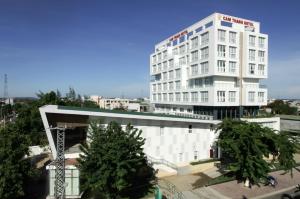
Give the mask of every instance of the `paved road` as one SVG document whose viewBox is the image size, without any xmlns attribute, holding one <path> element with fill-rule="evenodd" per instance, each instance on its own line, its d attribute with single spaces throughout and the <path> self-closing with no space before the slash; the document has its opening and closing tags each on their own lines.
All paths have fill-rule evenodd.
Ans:
<svg viewBox="0 0 300 199">
<path fill-rule="evenodd" d="M 294 197 L 291 198 L 296 199 L 300 199 L 300 192 L 295 193 L 296 189 L 292 189 L 292 190 L 281 193 L 275 194 L 268 197 L 264 197 L 263 199 L 290 199 L 287 197 L 283 197 L 284 194 L 288 194 Z"/>
</svg>

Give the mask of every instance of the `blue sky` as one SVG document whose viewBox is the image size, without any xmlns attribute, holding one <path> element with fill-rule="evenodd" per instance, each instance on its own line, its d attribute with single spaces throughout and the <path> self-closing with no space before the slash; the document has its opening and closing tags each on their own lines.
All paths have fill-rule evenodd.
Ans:
<svg viewBox="0 0 300 199">
<path fill-rule="evenodd" d="M 8 74 L 9 96 L 35 96 L 35 92 L 60 89 L 64 93 L 70 85 L 82 94 L 97 94 L 107 96 L 119 96 L 132 97 L 149 95 L 149 55 L 153 50 L 155 44 L 214 12 L 218 12 L 261 22 L 261 31 L 269 35 L 269 79 L 263 82 L 269 87 L 269 97 L 277 97 L 300 98 L 300 20 L 299 15 L 300 1 L 295 0 L 261 1 L 221 0 L 223 1 L 209 0 L 204 1 L 196 0 L 99 0 L 25 0 L 0 0 L 0 97 L 3 92 L 4 73 Z"/>
</svg>

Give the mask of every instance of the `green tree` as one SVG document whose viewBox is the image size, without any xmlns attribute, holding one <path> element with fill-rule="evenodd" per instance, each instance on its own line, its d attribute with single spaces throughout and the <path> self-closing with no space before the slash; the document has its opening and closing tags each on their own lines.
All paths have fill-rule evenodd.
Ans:
<svg viewBox="0 0 300 199">
<path fill-rule="evenodd" d="M 90 144 L 82 147 L 83 154 L 79 160 L 82 183 L 82 187 L 85 191 L 96 194 L 102 193 L 101 194 L 103 198 L 111 199 L 124 197 L 135 198 L 139 198 L 147 194 L 153 187 L 153 181 L 155 180 L 154 169 L 147 164 L 147 159 L 143 151 L 143 147 L 145 140 L 140 135 L 142 133 L 129 124 L 124 131 L 121 126 L 115 122 L 110 122 L 106 128 L 98 123 L 91 123 L 89 141 L 90 139 Z"/>
<path fill-rule="evenodd" d="M 282 100 L 275 100 L 275 101 L 269 104 L 268 107 L 272 109 L 272 113 L 276 114 L 280 114 L 293 115 L 297 114 L 297 108 L 295 107 L 290 107 L 290 105 Z"/>
<path fill-rule="evenodd" d="M 70 88 L 70 94 L 66 94 L 71 98 L 62 98 L 58 89 L 56 92 L 52 91 L 45 93 L 41 92 L 37 93 L 37 100 L 22 104 L 19 103 L 13 106 L 18 116 L 15 122 L 24 133 L 29 136 L 30 140 L 30 145 L 43 145 L 47 143 L 46 136 L 44 132 L 44 128 L 39 111 L 39 107 L 46 105 L 57 105 L 87 107 L 95 108 L 98 107 L 95 103 L 91 101 L 87 102 L 82 102 L 77 99 L 74 99 L 76 95 L 74 89 Z"/>
<path fill-rule="evenodd" d="M 251 184 L 255 184 L 259 183 L 261 179 L 265 179 L 270 171 L 270 166 L 274 166 L 275 161 L 279 163 L 279 167 L 290 172 L 297 165 L 293 158 L 293 154 L 296 152 L 298 145 L 297 139 L 293 139 L 287 134 L 282 132 L 276 133 L 271 129 L 260 125 L 256 123 L 249 123 L 244 121 L 225 119 L 218 128 L 217 131 L 219 133 L 218 144 L 221 148 L 222 152 L 222 156 L 221 163 L 225 165 L 230 170 L 235 173 L 237 180 L 242 181 L 249 180 Z M 271 155 L 273 156 L 273 161 L 267 161 L 265 158 Z"/>
<path fill-rule="evenodd" d="M 30 163 L 25 157 L 28 153 L 28 146 L 29 142 L 27 137 L 23 134 L 17 126 L 11 123 L 6 126 L 7 127 L 0 128 L 0 198 L 3 199 L 19 198 L 25 194 L 24 187 L 25 182 L 30 175 Z"/>
</svg>

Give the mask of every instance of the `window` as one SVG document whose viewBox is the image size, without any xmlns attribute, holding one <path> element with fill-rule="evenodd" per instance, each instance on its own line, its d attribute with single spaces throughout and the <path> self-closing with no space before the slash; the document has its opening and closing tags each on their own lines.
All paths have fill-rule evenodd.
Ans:
<svg viewBox="0 0 300 199">
<path fill-rule="evenodd" d="M 181 100 L 181 93 L 177 92 L 179 93 L 175 93 L 176 102 L 180 102 Z"/>
<path fill-rule="evenodd" d="M 234 44 L 236 44 L 236 32 L 229 32 L 229 43 Z"/>
<path fill-rule="evenodd" d="M 175 73 L 176 78 L 180 78 L 181 74 L 181 69 L 177 69 L 176 68 Z"/>
<path fill-rule="evenodd" d="M 160 63 L 156 66 L 158 66 L 158 71 L 161 71 L 162 70 L 161 63 Z"/>
<path fill-rule="evenodd" d="M 264 70 L 265 72 L 265 66 L 261 64 L 259 64 L 258 67 L 258 74 L 260 75 L 264 75 L 265 74 Z"/>
<path fill-rule="evenodd" d="M 259 46 L 260 48 L 264 48 L 265 46 L 265 38 L 261 37 L 260 36 L 258 42 L 259 40 Z"/>
<path fill-rule="evenodd" d="M 196 65 L 192 65 L 191 68 L 191 75 L 197 75 L 198 73 L 198 64 L 194 64 Z"/>
<path fill-rule="evenodd" d="M 167 68 L 167 61 L 163 62 L 163 69 L 166 70 Z"/>
<path fill-rule="evenodd" d="M 238 48 L 230 46 L 229 49 L 229 57 L 233 59 L 236 59 L 236 49 Z"/>
<path fill-rule="evenodd" d="M 254 47 L 255 45 L 255 36 L 251 35 L 249 35 L 249 46 L 250 46 Z"/>
<path fill-rule="evenodd" d="M 156 101 L 156 94 L 153 94 L 152 96 L 152 100 L 155 101 Z"/>
<path fill-rule="evenodd" d="M 170 72 L 169 70 L 169 79 L 173 79 L 174 77 L 174 73 L 172 69 Z"/>
<path fill-rule="evenodd" d="M 198 151 L 194 151 L 194 160 L 197 160 L 198 158 Z"/>
<path fill-rule="evenodd" d="M 164 72 L 163 75 L 163 80 L 167 80 L 167 72 Z"/>
<path fill-rule="evenodd" d="M 192 125 L 189 125 L 188 128 L 188 133 L 192 133 Z"/>
<path fill-rule="evenodd" d="M 228 96 L 229 94 L 228 98 L 229 102 L 235 102 L 236 100 L 236 91 L 229 91 Z"/>
<path fill-rule="evenodd" d="M 231 73 L 235 73 L 236 71 L 236 62 L 231 62 L 230 60 L 229 65 L 229 72 Z"/>
<path fill-rule="evenodd" d="M 167 58 L 167 50 L 166 50 L 164 51 L 163 52 L 163 59 Z"/>
<path fill-rule="evenodd" d="M 258 92 L 258 102 L 264 102 L 264 92 Z"/>
<path fill-rule="evenodd" d="M 181 43 L 185 41 L 185 35 L 181 36 L 179 39 L 180 44 Z"/>
<path fill-rule="evenodd" d="M 191 61 L 193 62 L 198 60 L 198 50 L 194 51 L 191 53 L 191 58 L 192 60 Z"/>
<path fill-rule="evenodd" d="M 181 84 L 180 81 L 176 81 L 175 83 L 176 89 L 180 89 L 181 88 Z"/>
<path fill-rule="evenodd" d="M 225 45 L 218 45 L 218 49 L 217 47 L 218 52 L 218 56 L 221 57 L 225 57 Z"/>
<path fill-rule="evenodd" d="M 225 42 L 226 32 L 225 30 L 218 30 L 218 40 L 221 42 Z"/>
<path fill-rule="evenodd" d="M 161 83 L 156 84 L 158 85 L 158 91 L 161 91 Z"/>
<path fill-rule="evenodd" d="M 169 66 L 170 68 L 174 67 L 174 61 L 175 60 L 171 59 L 169 61 Z"/>
<path fill-rule="evenodd" d="M 187 38 L 188 40 L 190 36 L 191 37 L 193 35 L 193 31 L 192 31 L 187 34 Z"/>
<path fill-rule="evenodd" d="M 178 55 L 178 48 L 174 48 L 173 51 L 173 55 Z"/>
<path fill-rule="evenodd" d="M 208 91 L 202 91 L 200 92 L 201 98 L 201 102 L 208 102 Z"/>
<path fill-rule="evenodd" d="M 209 55 L 209 52 L 208 47 L 204 47 L 206 48 L 202 48 L 201 51 L 201 59 L 207 59 Z"/>
<path fill-rule="evenodd" d="M 169 93 L 169 101 L 172 102 L 173 102 L 173 93 Z"/>
<path fill-rule="evenodd" d="M 160 128 L 160 136 L 163 136 L 164 134 L 164 127 L 162 125 Z"/>
<path fill-rule="evenodd" d="M 173 40 L 172 44 L 173 46 L 177 45 L 177 39 Z"/>
<path fill-rule="evenodd" d="M 158 55 L 158 60 L 160 61 L 162 57 L 162 54 L 160 52 Z"/>
<path fill-rule="evenodd" d="M 194 102 L 198 102 L 198 92 L 192 92 L 191 95 L 191 101 Z"/>
<path fill-rule="evenodd" d="M 179 66 L 181 66 L 185 64 L 186 64 L 185 58 L 186 60 L 185 56 L 180 58 L 179 59 Z"/>
<path fill-rule="evenodd" d="M 163 83 L 163 90 L 166 91 L 167 89 L 167 83 Z"/>
<path fill-rule="evenodd" d="M 251 61 L 255 61 L 255 50 L 251 50 L 250 48 L 249 53 L 249 60 Z"/>
<path fill-rule="evenodd" d="M 155 73 L 157 68 L 156 69 L 156 65 L 153 65 L 152 68 L 152 72 Z"/>
<path fill-rule="evenodd" d="M 180 54 L 184 54 L 185 52 L 185 45 L 183 45 L 179 47 L 179 52 Z"/>
<path fill-rule="evenodd" d="M 152 61 L 154 64 L 157 60 L 157 58 L 155 54 L 152 58 Z"/>
<path fill-rule="evenodd" d="M 163 101 L 165 101 L 166 103 L 167 99 L 167 93 L 163 93 Z"/>
<path fill-rule="evenodd" d="M 225 91 L 217 91 L 217 98 L 218 102 L 225 102 Z"/>
<path fill-rule="evenodd" d="M 208 62 L 202 62 L 201 65 L 201 74 L 207 74 L 209 70 L 208 66 L 209 68 Z"/>
<path fill-rule="evenodd" d="M 198 47 L 198 36 L 191 39 L 191 45 L 192 49 Z"/>
<path fill-rule="evenodd" d="M 194 82 L 194 86 L 197 88 L 202 87 L 202 80 L 200 77 L 199 79 L 195 79 Z"/>
<path fill-rule="evenodd" d="M 254 76 L 255 72 L 255 64 L 251 64 L 250 62 L 249 67 L 249 74 L 253 74 Z"/>
<path fill-rule="evenodd" d="M 161 94 L 159 92 L 158 97 L 158 101 L 161 101 Z"/>
<path fill-rule="evenodd" d="M 248 101 L 250 102 L 254 102 L 255 98 L 255 92 L 251 91 L 249 92 L 248 93 Z"/>
<path fill-rule="evenodd" d="M 202 25 L 201 27 L 198 28 L 194 31 L 197 33 L 203 30 L 203 29 Z"/>
<path fill-rule="evenodd" d="M 201 35 L 201 45 L 205 45 L 209 43 L 209 33 L 207 32 L 202 34 Z"/>
<path fill-rule="evenodd" d="M 156 92 L 156 84 L 153 84 L 152 87 L 152 91 L 155 92 Z"/>
<path fill-rule="evenodd" d="M 209 86 L 213 85 L 213 79 L 210 77 L 208 77 L 204 79 L 204 82 L 205 86 Z"/>
<path fill-rule="evenodd" d="M 232 23 L 223 21 L 221 21 L 221 26 L 230 27 L 232 27 Z"/>
<path fill-rule="evenodd" d="M 213 24 L 212 20 L 211 22 L 210 22 L 206 24 L 205 23 L 205 28 L 208 28 L 212 26 Z"/>
<path fill-rule="evenodd" d="M 218 60 L 217 62 L 218 68 L 218 72 L 225 72 L 225 61 L 221 60 Z"/>
<path fill-rule="evenodd" d="M 188 102 L 189 100 L 189 93 L 188 92 L 184 92 L 183 95 L 183 100 L 184 102 Z"/>
<path fill-rule="evenodd" d="M 174 86 L 173 88 L 173 82 L 169 82 L 169 90 L 173 90 Z"/>
<path fill-rule="evenodd" d="M 260 62 L 264 62 L 265 60 L 265 52 L 263 51 L 258 51 L 258 57 Z"/>
</svg>

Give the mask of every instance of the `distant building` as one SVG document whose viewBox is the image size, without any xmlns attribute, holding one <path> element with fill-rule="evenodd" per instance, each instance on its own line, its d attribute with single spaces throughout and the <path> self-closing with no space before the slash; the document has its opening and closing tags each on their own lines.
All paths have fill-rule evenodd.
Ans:
<svg viewBox="0 0 300 199">
<path fill-rule="evenodd" d="M 151 75 L 150 90 L 151 103 L 155 106 L 155 112 L 161 113 L 210 115 L 215 119 L 222 119 L 225 117 L 242 117 L 243 114 L 250 115 L 256 115 L 260 106 L 267 105 L 267 88 L 260 84 L 260 80 L 268 78 L 268 35 L 260 32 L 260 23 L 258 22 L 217 13 L 215 13 L 207 17 L 175 34 L 155 45 L 154 51 L 150 56 L 150 71 Z"/>
<path fill-rule="evenodd" d="M 14 99 L 12 98 L 8 98 L 6 99 L 2 99 L 0 100 L 0 104 L 4 104 L 8 105 L 9 104 L 13 105 L 14 103 Z"/>
<path fill-rule="evenodd" d="M 89 99 L 90 100 L 94 102 L 98 105 L 99 105 L 100 99 L 103 97 L 96 95 L 91 95 Z"/>
<path fill-rule="evenodd" d="M 127 110 L 129 105 L 129 101 L 128 99 L 114 98 L 101 98 L 99 101 L 99 107 L 101 108 L 113 110 L 111 109 L 119 109 L 123 108 L 123 109 Z"/>
<path fill-rule="evenodd" d="M 100 96 L 92 95 L 91 97 L 90 95 L 90 100 L 95 102 L 101 108 L 106 109 L 110 109 L 110 110 L 114 109 L 118 109 L 122 108 L 126 110 L 128 109 L 129 103 L 129 99 L 113 98 L 107 98 Z"/>
<path fill-rule="evenodd" d="M 297 109 L 298 116 L 300 113 L 300 100 L 294 100 L 292 101 L 288 104 L 292 107 L 298 108 Z"/>
</svg>

